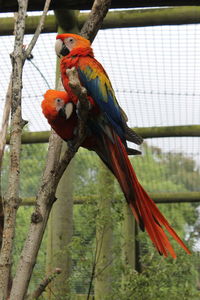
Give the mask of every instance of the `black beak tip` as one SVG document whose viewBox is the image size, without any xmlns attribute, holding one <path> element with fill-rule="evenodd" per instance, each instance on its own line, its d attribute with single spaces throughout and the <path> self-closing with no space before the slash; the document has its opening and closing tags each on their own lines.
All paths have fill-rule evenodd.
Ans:
<svg viewBox="0 0 200 300">
<path fill-rule="evenodd" d="M 59 116 L 63 118 L 63 117 L 66 118 L 65 109 L 63 106 L 61 109 L 60 107 L 58 114 L 59 112 Z"/>
<path fill-rule="evenodd" d="M 70 52 L 68 48 L 64 45 L 63 46 L 61 50 L 60 53 L 62 56 L 67 56 Z"/>
</svg>

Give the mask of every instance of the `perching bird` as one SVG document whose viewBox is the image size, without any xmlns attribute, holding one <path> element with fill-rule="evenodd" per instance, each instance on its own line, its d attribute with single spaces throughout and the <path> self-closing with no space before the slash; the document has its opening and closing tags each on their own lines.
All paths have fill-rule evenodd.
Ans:
<svg viewBox="0 0 200 300">
<path fill-rule="evenodd" d="M 61 75 L 62 82 L 65 89 L 68 93 L 71 100 L 76 104 L 78 100 L 69 86 L 69 80 L 66 73 L 66 69 L 74 67 L 77 69 L 81 83 L 87 90 L 88 96 L 92 97 L 94 101 L 107 120 L 112 126 L 115 131 L 119 136 L 124 144 L 126 144 L 126 140 L 133 142 L 139 145 L 144 140 L 127 126 L 128 119 L 125 113 L 119 105 L 115 96 L 115 94 L 110 81 L 105 71 L 100 63 L 94 58 L 93 51 L 88 40 L 76 34 L 58 34 L 55 48 L 58 56 L 63 56 L 60 63 Z"/>
<path fill-rule="evenodd" d="M 90 150 L 94 150 L 99 156 L 115 176 L 119 183 L 127 201 L 135 217 L 141 228 L 146 230 L 159 253 L 167 257 L 169 254 L 176 259 L 176 255 L 163 228 L 163 226 L 188 254 L 191 253 L 179 237 L 159 210 L 151 198 L 147 194 L 138 181 L 132 166 L 129 160 L 126 148 L 120 137 L 116 132 L 113 125 L 107 120 L 106 114 L 100 111 L 93 116 L 93 113 L 91 109 L 86 125 L 88 130 L 88 134 L 82 145 L 84 147 Z M 78 123 L 78 117 L 76 113 L 76 107 L 67 93 L 53 90 L 48 90 L 45 94 L 42 103 L 42 107 L 43 113 L 52 127 L 57 133 L 61 137 L 66 141 L 73 139 L 76 135 L 76 130 Z"/>
</svg>

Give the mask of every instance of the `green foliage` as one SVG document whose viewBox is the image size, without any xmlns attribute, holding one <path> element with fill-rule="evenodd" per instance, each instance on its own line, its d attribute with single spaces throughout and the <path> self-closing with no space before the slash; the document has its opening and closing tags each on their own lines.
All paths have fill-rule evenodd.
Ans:
<svg viewBox="0 0 200 300">
<path fill-rule="evenodd" d="M 198 263 L 197 254 L 185 255 L 178 245 L 174 244 L 178 256 L 178 260 L 166 259 L 159 256 L 145 232 L 139 234 L 141 261 L 141 274 L 125 267 L 121 259 L 122 237 L 121 223 L 123 219 L 122 209 L 124 198 L 117 182 L 115 180 L 115 192 L 112 198 L 118 201 L 111 207 L 111 216 L 114 226 L 114 241 L 112 253 L 113 276 L 112 281 L 112 293 L 109 299 L 132 300 L 137 300 L 198 299 L 199 293 L 196 288 Z M 91 277 L 92 268 L 94 263 L 96 245 L 95 241 L 96 221 L 98 213 L 97 199 L 90 197 L 98 194 L 98 158 L 94 153 L 81 149 L 76 156 L 75 169 L 74 194 L 77 198 L 85 196 L 87 200 L 83 205 L 74 205 L 74 234 L 70 249 L 73 261 L 73 273 L 71 278 L 72 294 L 81 293 L 87 293 Z M 199 171 L 194 160 L 180 153 L 163 153 L 160 149 L 149 147 L 145 143 L 143 156 L 131 158 L 134 168 L 141 183 L 148 192 L 166 192 L 191 191 L 196 190 L 199 185 Z M 21 197 L 33 196 L 36 194 L 44 165 L 46 156 L 46 145 L 38 144 L 36 145 L 23 145 L 21 160 Z M 180 236 L 184 239 L 186 232 L 186 225 L 194 225 L 197 218 L 195 206 L 188 203 L 182 204 L 163 204 L 158 206 Z M 18 214 L 14 254 L 14 270 L 28 227 L 32 208 L 26 207 L 21 207 Z M 45 238 L 39 254 L 34 274 L 32 279 L 31 288 L 35 287 L 44 276 L 45 270 L 46 242 Z M 9 151 L 7 150 L 5 156 L 3 174 L 3 190 L 6 191 L 6 182 L 8 171 L 8 161 Z M 193 232 L 187 235 L 191 240 L 190 246 L 191 250 Z"/>
<path fill-rule="evenodd" d="M 47 145 L 43 144 L 29 144 L 25 145 L 22 145 L 20 173 L 20 196 L 24 198 L 25 197 L 31 197 L 35 196 L 37 192 L 44 167 L 46 158 L 47 150 Z M 7 149 L 4 156 L 2 176 L 2 190 L 4 194 L 6 191 L 8 182 L 7 181 L 8 177 L 9 165 L 9 157 L 10 151 Z"/>
<path fill-rule="evenodd" d="M 121 229 L 120 224 L 123 220 L 122 205 L 124 198 L 117 182 L 116 181 L 114 198 L 117 199 L 117 203 L 113 206 L 114 221 L 115 227 L 114 234 L 115 236 L 113 248 L 113 285 L 113 292 L 108 299 L 135 299 L 139 300 L 152 299 L 198 299 L 199 293 L 196 288 L 197 278 L 197 273 L 195 263 L 196 256 L 195 252 L 192 256 L 187 256 L 177 243 L 172 243 L 179 258 L 175 261 L 170 258 L 164 259 L 158 255 L 146 234 L 141 234 L 140 243 L 141 264 L 142 272 L 138 273 L 132 270 L 125 269 L 121 260 Z M 195 186 L 200 177 L 199 172 L 194 161 L 183 154 L 170 153 L 164 154 L 158 149 L 148 147 L 145 143 L 144 148 L 144 155 L 139 157 L 135 157 L 131 159 L 141 184 L 150 192 L 179 192 L 195 190 Z M 88 244 L 87 239 L 87 233 L 89 240 L 95 235 L 95 221 L 97 217 L 97 208 L 87 203 L 85 208 L 83 205 L 79 212 L 76 210 L 75 221 L 75 228 L 81 229 L 72 244 L 73 258 L 77 252 L 76 265 L 76 275 L 78 270 L 83 269 L 83 260 L 80 262 L 78 258 L 85 257 L 87 267 L 84 274 L 80 271 L 79 278 L 74 278 L 75 288 L 78 281 L 79 288 L 75 291 L 87 292 L 87 282 L 89 283 L 90 278 L 88 266 L 91 272 L 94 259 L 94 254 L 95 248 L 93 243 Z M 158 206 L 183 240 L 186 233 L 186 224 L 193 225 L 197 218 L 195 206 L 189 203 L 179 204 L 163 204 Z M 77 174 L 76 179 L 83 178 L 81 187 L 79 185 L 77 194 L 94 194 L 98 193 L 97 188 L 97 164 L 94 155 L 88 152 L 86 157 L 84 151 L 79 153 Z M 82 281 L 85 274 L 85 285 L 80 289 L 80 281 Z M 121 280 L 122 274 L 125 279 L 126 283 L 123 287 Z M 82 243 L 77 245 L 79 239 Z M 84 169 L 80 168 L 81 163 Z M 192 242 L 189 247 L 192 249 Z M 194 181 L 189 179 L 194 178 Z"/>
<path fill-rule="evenodd" d="M 159 257 L 153 250 L 152 252 L 142 256 L 141 260 L 142 268 L 142 272 L 139 273 L 131 269 L 127 269 L 124 275 L 124 283 L 122 287 L 120 280 L 117 283 L 115 292 L 110 299 L 133 300 L 162 300 L 173 299 L 177 300 L 186 299 L 199 299 L 200 293 L 196 288 L 197 273 L 194 267 L 197 255 L 190 256 L 180 251 L 177 252 L 178 258 L 175 260 L 168 258 Z"/>
<path fill-rule="evenodd" d="M 74 223 L 75 227 L 74 230 L 74 234 L 70 248 L 73 262 L 73 271 L 71 279 L 71 284 L 72 290 L 76 293 L 87 293 L 89 285 L 92 270 L 92 266 L 94 262 L 95 250 L 95 223 L 94 221 L 97 214 L 96 206 L 88 202 L 82 205 L 78 205 L 74 207 Z M 88 216 L 93 216 L 92 218 Z"/>
<path fill-rule="evenodd" d="M 76 154 L 75 165 L 75 174 L 74 195 L 77 196 L 88 196 L 88 199 L 91 194 L 97 194 L 98 188 L 97 176 L 98 174 L 98 163 L 99 159 L 97 155 L 94 152 L 88 151 L 82 148 L 80 148 L 77 155 Z"/>
<path fill-rule="evenodd" d="M 36 194 L 39 187 L 40 181 L 44 167 L 47 151 L 47 145 L 43 144 L 33 144 L 31 145 L 22 145 L 21 159 L 20 182 L 20 197 L 24 198 L 27 197 L 34 197 Z M 31 215 L 34 207 L 20 207 L 18 210 L 16 224 L 16 232 L 14 244 L 13 254 L 13 267 L 12 272 L 15 273 L 16 265 L 20 255 L 26 236 L 29 227 Z M 45 271 L 46 244 L 46 235 L 45 235 L 38 257 L 37 262 L 35 266 L 34 271 L 31 282 L 30 288 L 34 289 L 44 277 Z M 5 194 L 7 187 L 8 182 L 9 162 L 9 156 L 10 152 L 8 146 L 4 155 L 3 167 L 2 176 L 2 190 Z"/>
<path fill-rule="evenodd" d="M 15 272 L 17 263 L 24 243 L 29 226 L 30 222 L 31 215 L 33 211 L 33 207 L 27 207 L 21 206 L 23 207 L 20 207 L 17 214 L 16 227 L 16 232 L 13 253 L 14 251 L 13 262 L 13 267 L 12 271 L 14 275 Z M 44 279 L 45 269 L 46 247 L 46 232 L 43 238 L 42 245 L 39 251 L 36 264 L 35 265 L 34 270 L 29 288 L 30 290 L 34 290 L 35 287 L 39 285 L 40 282 Z"/>
</svg>

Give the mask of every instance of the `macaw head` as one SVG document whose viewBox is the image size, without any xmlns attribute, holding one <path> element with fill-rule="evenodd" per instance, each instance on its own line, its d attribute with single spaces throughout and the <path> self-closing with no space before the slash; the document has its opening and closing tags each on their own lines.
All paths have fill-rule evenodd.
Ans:
<svg viewBox="0 0 200 300">
<path fill-rule="evenodd" d="M 64 34 L 58 34 L 56 38 L 55 50 L 58 57 L 62 56 L 60 55 L 64 56 L 68 55 L 72 50 L 79 48 L 86 48 L 90 47 L 91 44 L 90 41 L 77 34 L 66 33 Z"/>
<path fill-rule="evenodd" d="M 66 120 L 68 120 L 72 114 L 74 109 L 74 105 L 73 104 L 70 100 L 68 95 L 65 91 L 49 90 L 44 94 L 44 99 L 41 104 L 42 109 L 44 116 L 49 120 L 47 121 L 52 121 L 56 119 L 58 116 L 62 116 L 66 118 Z"/>
</svg>

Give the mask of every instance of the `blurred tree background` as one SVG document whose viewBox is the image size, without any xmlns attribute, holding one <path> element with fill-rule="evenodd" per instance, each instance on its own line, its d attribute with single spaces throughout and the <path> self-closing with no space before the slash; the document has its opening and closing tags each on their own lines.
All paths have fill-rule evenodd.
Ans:
<svg viewBox="0 0 200 300">
<path fill-rule="evenodd" d="M 114 181 L 114 192 L 111 203 L 111 215 L 113 230 L 112 257 L 110 263 L 103 268 L 102 273 L 109 267 L 112 273 L 112 286 L 109 299 L 153 299 L 199 299 L 199 272 L 198 231 L 199 225 L 198 221 L 197 204 L 188 203 L 160 204 L 159 207 L 181 238 L 186 239 L 190 249 L 197 249 L 190 255 L 185 254 L 176 243 L 173 244 L 178 256 L 176 260 L 161 257 L 155 250 L 146 234 L 138 230 L 137 241 L 139 252 L 137 256 L 137 270 L 124 265 L 122 257 L 123 240 L 124 236 L 122 225 L 124 217 L 123 213 L 124 199 L 117 182 Z M 71 298 L 76 294 L 87 294 L 91 279 L 92 269 L 98 259 L 95 255 L 97 245 L 96 234 L 96 223 L 99 213 L 98 201 L 100 201 L 98 172 L 99 168 L 99 159 L 95 154 L 80 148 L 75 160 L 74 183 L 73 198 L 80 204 L 75 204 L 73 213 L 74 223 L 74 232 L 72 241 L 69 247 L 72 259 L 72 274 L 69 280 L 71 288 Z M 178 191 L 192 191 L 194 184 L 198 185 L 199 175 L 199 169 L 193 159 L 181 153 L 164 153 L 158 148 L 149 146 L 145 143 L 142 150 L 144 155 L 130 158 L 141 183 L 148 192 Z M 41 175 L 41 170 L 44 166 L 47 149 L 46 144 L 22 145 L 21 170 L 21 198 L 27 198 L 36 194 Z M 32 208 L 27 206 L 21 206 L 18 213 L 14 256 L 16 260 L 20 253 L 29 223 Z M 30 288 L 34 289 L 43 278 L 45 273 L 47 235 L 45 235 L 32 279 Z M 9 150 L 5 153 L 2 186 L 5 191 L 7 178 Z M 160 178 L 157 171 L 158 166 L 164 176 Z"/>
</svg>

